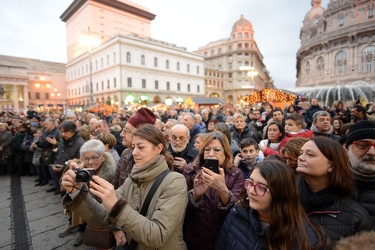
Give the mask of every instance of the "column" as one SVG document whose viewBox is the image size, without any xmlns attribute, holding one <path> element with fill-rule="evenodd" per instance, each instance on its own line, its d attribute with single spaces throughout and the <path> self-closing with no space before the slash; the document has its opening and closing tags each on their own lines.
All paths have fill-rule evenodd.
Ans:
<svg viewBox="0 0 375 250">
<path fill-rule="evenodd" d="M 23 86 L 23 98 L 24 108 L 26 108 L 29 104 L 29 99 L 28 90 L 28 86 L 27 84 Z"/>
<path fill-rule="evenodd" d="M 17 93 L 17 85 L 13 85 L 13 105 L 14 109 L 13 107 L 14 112 L 18 112 L 19 110 L 19 105 Z"/>
</svg>

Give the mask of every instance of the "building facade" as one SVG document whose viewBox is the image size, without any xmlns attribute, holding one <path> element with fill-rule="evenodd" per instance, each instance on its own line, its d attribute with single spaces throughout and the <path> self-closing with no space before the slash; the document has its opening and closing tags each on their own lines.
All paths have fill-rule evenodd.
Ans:
<svg viewBox="0 0 375 250">
<path fill-rule="evenodd" d="M 170 105 L 177 100 L 181 101 L 193 96 L 201 96 L 205 95 L 204 82 L 204 62 L 202 56 L 188 51 L 183 47 L 150 38 L 150 25 L 155 16 L 145 8 L 128 1 L 92 0 L 75 0 L 62 15 L 61 19 L 66 22 L 68 61 L 66 68 L 66 80 L 67 102 L 70 106 L 91 106 L 103 103 L 118 106 L 125 104 L 141 103 L 146 105 L 163 103 Z"/>
<path fill-rule="evenodd" d="M 369 87 L 374 84 L 375 78 L 375 20 L 374 16 L 375 4 L 375 0 L 330 0 L 326 10 L 321 5 L 321 0 L 311 0 L 312 9 L 306 14 L 300 34 L 301 44 L 297 54 L 297 79 L 296 87 L 315 87 L 316 93 L 320 93 L 324 86 L 337 86 L 342 89 L 347 85 L 352 85 L 357 83 L 361 87 Z M 369 99 L 373 98 L 368 91 L 362 89 L 359 93 Z M 328 100 L 334 98 L 342 98 L 345 93 L 341 93 L 341 96 L 330 96 L 328 92 L 323 98 Z M 359 98 L 354 95 L 354 99 Z"/>
<path fill-rule="evenodd" d="M 254 37 L 254 31 L 251 23 L 241 15 L 240 19 L 234 23 L 229 38 L 224 39 L 210 43 L 205 46 L 199 48 L 196 52 L 204 57 L 205 65 L 205 85 L 206 89 L 205 96 L 219 97 L 225 102 L 233 104 L 241 104 L 241 100 L 244 96 L 249 95 L 255 91 L 259 91 L 266 87 L 273 88 L 273 82 L 263 62 L 263 57 L 258 47 Z"/>
<path fill-rule="evenodd" d="M 15 57 L 3 55 L 0 55 L 0 104 L 0 111 L 4 111 L 21 112 L 26 110 L 26 106 L 30 104 L 34 104 L 34 109 L 39 111 L 52 110 L 62 110 L 65 104 L 64 100 L 66 99 L 65 82 L 65 64 L 53 62 L 44 61 L 36 59 Z"/>
</svg>

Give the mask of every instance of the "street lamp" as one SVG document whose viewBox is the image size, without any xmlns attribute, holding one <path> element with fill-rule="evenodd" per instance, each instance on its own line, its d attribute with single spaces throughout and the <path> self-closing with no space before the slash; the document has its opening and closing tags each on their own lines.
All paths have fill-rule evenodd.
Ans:
<svg viewBox="0 0 375 250">
<path fill-rule="evenodd" d="M 90 29 L 90 26 L 88 26 L 88 32 L 85 32 L 85 35 L 82 36 L 80 40 L 80 43 L 87 46 L 87 48 L 89 59 L 89 66 L 90 90 L 90 106 L 93 106 L 94 104 L 93 88 L 92 75 L 92 49 L 97 46 L 99 45 L 100 41 L 96 37 L 92 36 Z"/>
<path fill-rule="evenodd" d="M 181 98 L 180 96 L 176 98 L 175 100 L 180 106 L 183 101 L 183 98 Z"/>
<path fill-rule="evenodd" d="M 46 77 L 42 76 L 38 78 L 40 79 L 38 80 L 42 81 L 35 84 L 36 89 L 37 88 L 41 88 L 43 92 L 42 91 L 43 95 L 43 111 L 47 110 L 46 109 L 46 105 L 45 101 L 46 97 L 46 92 L 45 88 L 49 89 L 51 86 L 50 84 L 45 82 L 45 78 Z"/>
<path fill-rule="evenodd" d="M 254 81 L 254 77 L 258 75 L 258 73 L 254 67 L 250 66 L 242 66 L 239 68 L 241 71 L 245 71 L 247 76 L 251 78 L 251 83 L 253 86 L 253 88 L 255 88 Z M 243 88 L 247 88 L 249 86 L 245 86 L 244 84 Z"/>
</svg>

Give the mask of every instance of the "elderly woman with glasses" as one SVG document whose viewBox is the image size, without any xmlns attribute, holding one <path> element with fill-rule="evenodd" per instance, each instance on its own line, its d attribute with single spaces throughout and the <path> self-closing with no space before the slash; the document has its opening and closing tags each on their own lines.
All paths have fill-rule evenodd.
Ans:
<svg viewBox="0 0 375 250">
<path fill-rule="evenodd" d="M 110 153 L 105 151 L 105 147 L 102 141 L 95 139 L 91 139 L 83 144 L 80 149 L 80 160 L 69 162 L 69 166 L 65 169 L 67 173 L 71 168 L 89 168 L 93 169 L 93 174 L 98 176 L 107 181 L 110 182 L 112 181 L 115 174 L 116 168 L 115 160 Z M 82 218 L 78 214 L 71 211 L 71 210 L 67 213 L 71 216 L 71 223 L 69 227 L 65 230 L 59 234 L 59 237 L 64 237 L 71 233 L 78 227 L 78 233 L 73 243 L 74 247 L 83 244 L 83 234 L 86 228 L 86 224 Z M 67 191 L 71 191 L 71 188 L 66 189 L 66 186 L 61 183 L 63 188 Z M 99 201 L 102 200 L 98 197 L 94 197 Z"/>
<path fill-rule="evenodd" d="M 202 249 L 208 250 L 213 248 L 219 234 L 221 226 L 230 210 L 234 205 L 239 195 L 244 188 L 242 171 L 234 165 L 229 143 L 227 137 L 221 132 L 216 132 L 208 133 L 202 144 L 199 154 L 194 162 L 189 164 L 183 173 L 187 181 L 188 195 L 188 205 L 185 218 L 184 227 L 184 238 L 188 248 L 197 250 Z M 206 163 L 206 159 L 217 160 L 218 169 L 218 173 L 209 169 Z"/>
<path fill-rule="evenodd" d="M 266 160 L 261 163 L 257 164 L 250 176 L 250 178 L 245 180 L 245 189 L 241 195 L 241 200 L 230 212 L 226 219 L 222 228 L 216 245 L 216 249 L 234 249 L 238 250 L 245 249 L 328 249 L 327 237 L 321 228 L 309 221 L 299 202 L 297 189 L 295 183 L 295 178 L 292 170 L 283 162 L 275 160 Z"/>
</svg>

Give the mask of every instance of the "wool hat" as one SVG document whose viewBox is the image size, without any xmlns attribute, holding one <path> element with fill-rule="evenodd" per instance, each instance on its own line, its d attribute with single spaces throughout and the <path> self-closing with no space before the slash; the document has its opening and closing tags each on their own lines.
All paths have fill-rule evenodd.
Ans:
<svg viewBox="0 0 375 250">
<path fill-rule="evenodd" d="M 154 125 L 156 121 L 156 117 L 152 111 L 146 108 L 140 108 L 135 115 L 134 115 L 128 119 L 128 121 L 133 127 L 138 128 L 139 128 L 139 126 L 146 124 L 150 124 Z"/>
<path fill-rule="evenodd" d="M 375 122 L 373 121 L 372 121 L 365 120 L 354 123 L 349 129 L 349 131 L 347 135 L 346 144 L 347 147 L 353 143 L 355 141 L 363 139 L 375 139 Z"/>
</svg>

